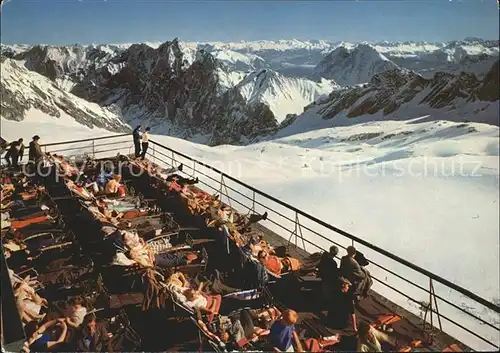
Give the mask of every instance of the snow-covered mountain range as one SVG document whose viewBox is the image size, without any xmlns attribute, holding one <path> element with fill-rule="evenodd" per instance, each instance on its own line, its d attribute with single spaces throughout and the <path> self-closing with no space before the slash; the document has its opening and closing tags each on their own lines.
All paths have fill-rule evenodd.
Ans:
<svg viewBox="0 0 500 353">
<path fill-rule="evenodd" d="M 328 98 L 317 101 L 307 107 L 303 114 L 287 121 L 286 126 L 279 132 L 280 136 L 293 134 L 327 127 L 349 125 L 370 121 L 393 120 L 407 120 L 427 115 L 427 120 L 445 120 L 463 122 L 471 121 L 499 125 L 499 62 L 497 61 L 491 68 L 487 74 L 483 76 L 463 72 L 459 74 L 443 73 L 436 73 L 432 79 L 427 79 L 409 70 L 403 69 L 395 69 L 374 75 L 369 83 L 333 91 Z"/>
<path fill-rule="evenodd" d="M 464 40 L 447 43 L 408 42 L 352 43 L 341 42 L 288 40 L 227 43 L 218 42 L 208 43 L 183 42 L 176 39 L 163 43 L 54 46 L 2 45 L 2 56 L 8 64 L 3 66 L 1 82 L 17 100 L 2 98 L 2 118 L 19 120 L 25 115 L 16 102 L 39 102 L 33 107 L 46 112 L 62 95 L 79 107 L 82 98 L 104 112 L 103 118 L 91 123 L 97 126 L 111 126 L 114 130 L 139 123 L 152 126 L 155 131 L 209 144 L 234 143 L 238 144 L 251 142 L 260 136 L 271 136 L 292 123 L 312 121 L 311 112 L 316 111 L 324 119 L 340 124 L 337 114 L 356 120 L 409 119 L 430 109 L 437 110 L 449 119 L 479 121 L 499 124 L 493 113 L 498 111 L 498 80 L 488 80 L 493 87 L 488 95 L 476 93 L 494 64 L 498 65 L 498 42 L 469 38 Z M 327 115 L 318 108 L 327 102 L 333 107 Z M 39 91 L 40 75 L 33 76 L 34 71 L 48 79 Z M 11 89 L 10 77 L 17 77 L 17 90 Z M 437 97 L 439 103 L 423 96 L 424 92 Z M 471 110 L 471 102 L 479 106 Z"/>
<path fill-rule="evenodd" d="M 272 69 L 286 75 L 310 76 L 314 68 L 330 53 L 340 47 L 351 49 L 359 44 L 346 42 L 332 42 L 321 40 L 302 41 L 298 40 L 279 40 L 271 41 L 211 42 L 207 43 L 189 42 L 179 42 L 185 55 L 193 60 L 196 52 L 201 49 L 211 53 L 216 58 L 231 67 L 240 70 L 251 70 L 265 68 Z M 499 40 L 484 40 L 476 38 L 466 38 L 462 41 L 442 42 L 393 42 L 387 41 L 370 43 L 366 42 L 360 44 L 369 44 L 378 52 L 401 67 L 428 72 L 432 70 L 447 71 L 455 68 L 452 64 L 459 64 L 467 59 L 480 61 L 489 57 L 498 56 Z M 85 50 L 93 50 L 98 49 L 105 52 L 111 51 L 116 53 L 127 49 L 135 43 L 127 44 L 87 45 L 79 46 Z M 12 56 L 20 54 L 29 50 L 34 46 L 28 45 L 2 45 L 2 53 Z M 156 49 L 164 42 L 145 42 L 144 44 Z M 63 46 L 76 51 L 78 46 Z"/>
<path fill-rule="evenodd" d="M 58 85 L 44 76 L 25 68 L 22 64 L 11 59 L 3 58 L 1 62 L 1 117 L 9 120 L 22 121 L 31 114 L 39 112 L 56 119 L 64 117 L 73 119 L 80 124 L 92 128 L 99 128 L 115 132 L 125 132 L 130 131 L 129 126 L 123 122 L 119 116 L 105 108 L 86 101 L 60 89 Z"/>
<path fill-rule="evenodd" d="M 338 83 L 343 86 L 353 86 L 360 83 L 368 82 L 375 74 L 395 69 L 399 67 L 382 54 L 381 54 L 372 46 L 365 44 L 360 44 L 351 49 L 341 46 L 330 53 L 315 67 L 314 74 L 318 77 L 322 77 L 334 79 Z"/>
</svg>

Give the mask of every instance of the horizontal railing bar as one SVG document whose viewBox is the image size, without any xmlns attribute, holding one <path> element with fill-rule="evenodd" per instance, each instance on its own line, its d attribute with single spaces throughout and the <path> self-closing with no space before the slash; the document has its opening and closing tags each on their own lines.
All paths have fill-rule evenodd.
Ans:
<svg viewBox="0 0 500 353">
<path fill-rule="evenodd" d="M 156 145 L 194 162 L 213 170 L 228 179 L 254 192 L 271 200 L 284 207 L 288 208 L 309 219 L 356 242 L 362 245 L 386 256 L 438 282 L 472 299 L 495 312 L 500 313 L 500 307 L 476 294 L 439 276 L 381 248 L 338 228 L 327 223 L 315 217 L 310 215 L 303 211 L 280 200 L 241 181 L 209 165 L 154 141 L 150 139 L 150 142 Z"/>
<path fill-rule="evenodd" d="M 99 147 L 111 145 L 122 144 L 127 144 L 131 146 L 133 146 L 133 145 L 130 141 L 126 141 L 124 140 L 122 141 L 116 141 L 105 143 L 100 144 L 96 144 L 92 147 Z"/>
<path fill-rule="evenodd" d="M 247 209 L 251 211 L 251 208 L 237 200 L 228 196 L 228 195 L 224 194 L 223 195 Z M 293 231 L 287 228 L 282 225 L 275 222 L 271 219 L 268 218 L 267 220 L 276 225 L 280 227 L 284 230 L 289 232 L 293 232 Z M 200 183 L 207 186 L 218 193 L 220 192 L 220 190 L 210 185 L 202 180 L 199 180 Z M 205 176 L 210 178 L 214 181 L 220 184 L 220 180 L 217 180 L 209 176 L 198 170 L 197 171 L 198 173 Z M 154 158 L 157 159 L 164 163 L 169 163 L 156 157 Z M 313 245 L 319 248 L 319 249 L 323 249 L 315 244 L 311 243 L 311 245 Z M 180 171 L 184 174 L 189 175 L 183 171 Z M 310 242 L 306 239 L 301 239 L 304 240 L 308 242 Z M 273 212 L 275 211 L 273 210 L 269 210 Z M 169 156 L 165 155 L 163 155 L 167 157 Z M 157 152 L 156 150 L 155 153 Z"/>
<path fill-rule="evenodd" d="M 130 136 L 130 133 L 125 133 L 123 134 L 109 135 L 107 136 L 99 137 L 84 139 L 67 141 L 51 143 L 49 143 L 41 145 L 41 147 L 51 146 L 67 144 L 73 143 L 86 142 L 98 140 L 108 139 L 126 136 Z"/>
<path fill-rule="evenodd" d="M 434 308 L 429 308 L 429 312 L 430 311 L 435 314 L 451 323 L 457 327 L 480 339 L 486 343 L 498 349 L 500 347 L 495 344 L 491 342 L 487 339 L 481 336 L 467 328 L 435 310 Z M 422 305 L 422 303 L 402 292 L 396 288 L 375 277 L 371 277 L 378 282 L 387 287 L 417 304 Z"/>
<path fill-rule="evenodd" d="M 67 151 L 78 150 L 91 149 L 92 147 L 92 145 L 88 145 L 86 146 L 79 146 L 71 148 L 66 148 L 54 150 L 48 150 L 47 152 L 52 154 L 56 152 L 63 152 Z"/>
<path fill-rule="evenodd" d="M 159 154 L 163 156 L 171 159 L 172 161 L 172 157 L 163 153 L 159 151 L 155 150 L 155 154 Z M 156 158 L 165 163 L 167 163 L 166 161 L 162 161 L 162 160 L 154 156 L 148 151 L 147 154 L 148 155 L 152 156 L 154 158 Z"/>
<path fill-rule="evenodd" d="M 481 322 L 498 331 L 498 327 L 493 326 L 491 323 L 482 319 L 442 297 L 434 293 L 435 297 L 443 302 Z M 378 267 L 396 277 L 414 286 L 420 290 L 428 294 L 431 292 L 422 286 L 410 281 L 398 274 L 371 260 L 370 263 Z M 304 225 L 301 225 L 301 227 L 326 240 L 332 243 L 336 243 Z M 267 221 L 279 227 L 287 232 L 293 233 L 293 231 L 278 223 L 268 217 Z M 319 249 L 326 251 L 326 250 L 314 243 L 313 243 L 299 234 L 296 234 L 298 238 Z M 226 194 L 223 194 L 229 199 L 239 204 L 248 210 L 251 210 L 251 208 L 232 197 Z M 200 181 L 202 184 L 207 186 L 213 190 L 219 192 L 219 190 L 204 182 Z M 261 206 L 270 211 L 278 213 L 267 206 L 256 202 Z M 225 186 L 243 196 L 247 197 L 228 186 L 225 185 Z M 208 177 L 207 175 L 198 170 L 199 173 Z M 214 181 L 219 183 L 221 181 L 211 178 Z M 296 222 L 284 216 L 282 216 L 290 221 Z M 346 248 L 342 244 L 336 244 L 344 248 Z M 246 197 L 251 201 L 255 200 Z"/>
<path fill-rule="evenodd" d="M 370 263 L 389 273 L 415 287 L 427 293 L 430 293 L 429 289 L 425 288 L 414 282 L 377 263 L 370 259 Z M 267 206 L 255 200 L 226 184 L 224 186 L 236 193 L 240 195 L 271 212 L 272 212 L 291 222 L 295 223 L 296 221 Z M 434 294 L 436 298 L 453 307 L 469 315 L 479 321 L 497 330 L 500 330 L 489 322 L 482 319 L 442 297 L 436 294 Z M 310 228 L 304 225 L 301 225 L 302 228 L 311 232 L 322 239 L 340 246 L 346 250 L 346 247 L 336 243 Z M 232 200 L 250 210 L 252 209 L 228 195 L 226 195 L 227 198 Z M 220 182 L 219 181 L 199 171 L 198 172 L 216 182 Z M 293 231 L 281 225 L 278 225 L 286 231 L 292 232 Z M 307 240 L 307 239 L 299 235 L 297 236 L 302 240 Z M 194 168 L 188 167 L 189 169 L 194 170 Z M 316 244 L 311 244 L 319 248 Z M 269 216 L 267 220 L 271 220 Z"/>
<path fill-rule="evenodd" d="M 275 210 L 266 205 L 263 204 L 253 199 L 237 190 L 226 184 L 225 185 L 226 187 L 232 191 L 244 197 L 258 205 L 265 208 L 269 211 L 274 213 L 290 221 L 295 223 L 295 220 L 290 218 Z M 188 167 L 188 168 L 199 173 L 200 174 L 205 176 L 216 182 L 220 183 L 220 180 L 218 180 L 204 173 L 189 166 Z"/>
<path fill-rule="evenodd" d="M 429 294 L 430 290 L 404 277 L 372 260 L 369 260 L 370 263 L 386 272 L 387 272 L 396 277 L 426 293 Z M 487 321 L 464 309 L 442 297 L 435 293 L 433 295 L 438 299 L 445 303 L 483 323 L 498 331 L 500 329 Z M 325 240 L 340 246 L 346 250 L 346 247 L 336 243 L 304 225 L 301 224 L 300 227 L 311 232 Z M 295 223 L 295 221 L 264 205 L 255 201 L 255 203 L 263 207 L 267 210 L 277 214 L 291 222 Z M 267 220 L 276 225 L 277 225 L 286 231 L 292 233 L 293 231 L 274 221 L 268 216 Z M 309 243 L 319 249 L 324 250 L 323 248 L 313 243 L 308 241 L 308 239 L 297 233 L 298 238 Z M 240 195 L 246 197 L 250 201 L 254 201 L 254 200 L 225 184 L 225 186 Z M 243 204 L 237 200 L 227 195 L 226 196 L 227 198 L 238 203 L 249 210 L 252 208 Z"/>
<path fill-rule="evenodd" d="M 370 263 L 386 272 L 423 291 L 429 294 L 430 290 L 410 280 L 383 266 L 372 260 L 369 260 Z M 438 299 L 447 304 L 464 313 L 489 326 L 494 329 L 499 330 L 499 328 L 472 313 L 471 313 L 455 304 L 442 297 L 435 293 L 433 295 Z M 304 225 L 301 224 L 300 227 L 311 232 L 315 235 L 319 236 L 323 239 L 340 246 L 345 249 L 347 248 L 342 245 L 336 243 Z M 280 214 L 279 212 L 275 211 L 264 205 L 257 202 L 254 202 L 265 208 L 269 211 L 273 212 L 290 221 L 294 223 L 296 221 Z M 279 226 L 285 230 L 289 232 L 293 232 L 293 231 L 275 222 L 268 216 L 267 220 Z M 299 234 L 297 235 L 301 240 L 305 241 L 318 248 L 324 250 L 323 248 L 313 243 L 311 243 L 304 237 Z M 251 211 L 251 208 L 238 202 L 237 200 L 226 195 L 230 199 L 237 202 Z M 241 195 L 246 197 L 247 196 L 237 192 L 235 189 L 231 189 Z M 254 201 L 252 199 L 247 197 L 250 201 Z M 225 185 L 229 188 L 231 187 Z"/>
<path fill-rule="evenodd" d="M 482 319 L 451 302 L 435 294 L 434 294 L 436 298 L 462 312 L 498 331 L 498 327 L 493 326 L 492 324 Z M 430 310 L 434 313 L 442 317 L 451 323 L 494 347 L 498 348 L 495 344 L 471 331 L 462 325 L 430 308 Z M 409 281 L 405 278 L 390 270 L 370 260 L 371 263 L 385 271 L 413 285 L 427 294 L 431 292 L 427 289 Z M 372 275 L 373 279 L 408 299 L 420 305 L 420 302 L 387 283 Z M 295 235 L 303 241 L 321 250 L 325 251 L 327 250 L 310 241 L 299 234 Z M 278 223 L 268 217 L 267 221 L 281 228 L 285 231 L 293 235 L 293 231 Z M 237 203 L 248 210 L 252 209 L 233 197 L 226 194 L 223 194 L 229 199 Z M 332 243 L 336 243 L 328 238 L 325 238 L 320 234 L 313 230 L 301 224 L 301 227 L 308 230 L 317 235 L 318 235 Z M 219 190 L 201 180 L 199 182 L 213 190 L 219 192 Z M 234 189 L 233 190 L 230 186 L 224 185 L 238 194 L 245 197 L 251 201 L 255 201 Z M 261 206 L 270 211 L 276 212 L 265 205 L 259 204 Z M 209 176 L 197 170 L 197 172 L 208 177 Z M 219 183 L 221 181 L 211 178 L 214 181 Z M 344 248 L 345 248 L 342 244 L 336 244 Z M 286 217 L 283 217 L 291 221 L 296 222 Z"/>
<path fill-rule="evenodd" d="M 218 180 L 198 170 L 195 170 L 195 169 L 188 166 L 187 167 L 187 168 L 193 170 L 202 175 L 210 179 L 215 182 L 220 183 L 220 180 Z M 186 175 L 188 175 L 187 173 Z"/>
<path fill-rule="evenodd" d="M 98 151 L 97 151 L 92 152 L 96 154 L 100 153 L 103 153 L 115 151 L 121 150 L 125 149 L 122 147 L 116 147 L 118 148 L 104 150 Z"/>
</svg>

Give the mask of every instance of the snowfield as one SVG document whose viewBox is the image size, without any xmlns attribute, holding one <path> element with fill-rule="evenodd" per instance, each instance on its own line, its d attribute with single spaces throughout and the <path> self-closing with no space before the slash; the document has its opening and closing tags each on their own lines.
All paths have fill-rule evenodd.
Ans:
<svg viewBox="0 0 500 353">
<path fill-rule="evenodd" d="M 410 121 L 378 121 L 334 128 L 326 127 L 298 134 L 293 134 L 247 146 L 224 146 L 210 147 L 167 136 L 152 136 L 154 140 L 213 166 L 322 220 L 389 251 L 476 293 L 489 300 L 500 304 L 499 264 L 499 128 L 484 124 L 443 121 L 428 121 L 424 118 Z M 1 119 L 2 137 L 12 140 L 22 136 L 28 142 L 36 132 L 43 143 L 93 137 L 111 134 L 103 130 L 83 127 L 67 115 L 57 119 L 38 115 L 31 110 L 23 123 Z M 436 293 L 499 326 L 500 320 L 498 315 L 435 283 Z M 401 267 L 363 247 L 358 247 L 369 259 L 386 266 L 423 287 L 428 287 L 428 278 Z M 428 296 L 372 265 L 368 268 L 374 276 L 428 302 Z M 443 320 L 444 330 L 475 349 L 484 350 L 491 347 Z M 422 313 L 418 306 L 376 282 L 373 289 L 418 315 Z M 497 332 L 487 326 L 468 321 L 474 332 L 485 335 L 497 345 L 500 341 Z M 470 319 L 439 301 L 440 312 L 460 322 Z M 351 244 L 340 236 L 317 228 L 313 223 L 302 219 L 303 224 L 344 245 Z M 304 236 L 317 246 L 328 247 L 328 243 L 305 231 Z M 291 217 L 295 215 L 261 198 L 257 200 Z M 281 231 L 267 220 L 264 225 L 276 231 Z M 305 244 L 309 251 L 318 251 L 310 245 Z M 129 146 L 122 151 L 129 154 L 132 141 Z M 236 189 L 241 188 L 235 184 L 227 184 Z M 283 221 L 282 226 L 293 227 Z M 271 220 L 277 216 L 270 213 Z"/>
</svg>

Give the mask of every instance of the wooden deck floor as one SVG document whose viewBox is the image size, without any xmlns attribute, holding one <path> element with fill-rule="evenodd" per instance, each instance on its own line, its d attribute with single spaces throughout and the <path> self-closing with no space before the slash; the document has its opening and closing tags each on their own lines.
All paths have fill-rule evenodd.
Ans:
<svg viewBox="0 0 500 353">
<path fill-rule="evenodd" d="M 156 310 L 142 311 L 140 307 L 133 305 L 124 308 L 131 322 L 132 326 L 142 338 L 142 351 L 189 351 L 210 350 L 208 346 L 200 347 L 199 336 L 197 330 L 190 320 L 178 320 L 168 316 L 164 311 Z M 328 328 L 324 322 L 324 312 L 319 303 L 319 282 L 309 281 L 302 283 L 292 276 L 269 286 L 276 301 L 283 306 L 299 311 L 300 320 L 297 326 L 300 334 L 310 337 L 314 333 L 314 337 L 327 336 L 336 332 Z M 357 309 L 358 318 L 371 322 L 375 321 L 380 315 L 393 313 L 400 315 L 403 319 L 394 325 L 395 334 L 408 343 L 416 339 L 422 340 L 422 346 L 412 351 L 441 351 L 449 344 L 457 343 L 462 350 L 467 351 L 471 349 L 446 334 L 438 331 L 434 332 L 434 343 L 426 344 L 427 340 L 423 334 L 421 318 L 405 310 L 372 290 L 371 297 L 361 302 Z M 311 255 L 292 244 L 282 237 L 261 225 L 253 225 L 255 230 L 262 232 L 269 243 L 275 246 L 286 246 L 290 255 L 300 259 L 306 259 Z M 186 217 L 185 210 L 179 209 L 179 205 L 174 202 L 168 204 L 174 211 L 174 218 L 180 225 L 190 227 L 200 227 L 200 223 L 193 217 Z M 68 221 L 67 225 L 73 230 L 77 238 L 83 239 L 88 235 L 86 230 L 72 221 Z M 353 351 L 354 340 L 345 339 L 343 346 L 335 346 L 336 351 Z M 195 238 L 196 246 L 205 245 L 211 241 L 207 237 L 208 232 L 199 232 L 203 234 Z M 60 185 L 48 189 L 52 196 L 57 196 L 61 190 Z M 353 337 L 353 331 L 348 329 L 340 332 L 347 337 Z M 68 200 L 63 199 L 57 202 L 61 209 L 65 209 L 65 204 Z"/>
<path fill-rule="evenodd" d="M 369 297 L 361 301 L 356 307 L 356 315 L 358 320 L 364 320 L 368 322 L 374 322 L 382 315 L 394 314 L 399 315 L 402 319 L 393 325 L 394 335 L 407 343 L 417 339 L 423 342 L 421 346 L 411 351 L 432 352 L 441 351 L 450 344 L 456 344 L 464 351 L 471 351 L 471 349 L 447 334 L 436 329 L 432 331 L 433 343 L 429 342 L 429 335 L 424 333 L 422 319 L 374 291 L 373 286 Z M 285 290 L 274 290 L 275 299 L 289 307 L 298 311 L 300 315 L 300 319 L 306 327 L 312 327 L 323 336 L 334 333 L 340 333 L 349 337 L 354 334 L 351 328 L 341 331 L 329 329 L 325 324 L 325 310 L 316 304 L 321 302 L 319 281 L 302 283 L 297 280 L 299 285 L 290 285 L 295 291 Z M 308 258 L 310 254 L 277 234 L 261 225 L 255 225 L 254 229 L 263 233 L 266 241 L 276 246 L 286 246 L 290 255 L 303 260 Z M 291 278 L 291 282 L 297 281 Z M 374 285 L 376 291 L 376 281 Z"/>
</svg>

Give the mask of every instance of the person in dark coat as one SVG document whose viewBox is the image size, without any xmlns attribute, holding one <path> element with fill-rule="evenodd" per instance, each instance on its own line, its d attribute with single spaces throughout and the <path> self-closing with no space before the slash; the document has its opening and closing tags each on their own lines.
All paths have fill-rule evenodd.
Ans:
<svg viewBox="0 0 500 353">
<path fill-rule="evenodd" d="M 42 159 L 44 155 L 38 141 L 41 139 L 38 135 L 35 135 L 29 145 L 29 161 L 33 161 L 33 162 L 37 163 Z"/>
<path fill-rule="evenodd" d="M 327 302 L 330 300 L 334 287 L 338 282 L 339 274 L 339 269 L 335 259 L 339 251 L 338 246 L 332 245 L 327 253 L 326 250 L 322 255 L 320 261 L 318 265 L 318 275 L 322 280 L 322 289 L 323 299 Z"/>
<path fill-rule="evenodd" d="M 12 166 L 14 167 L 18 167 L 18 162 L 23 159 L 25 145 L 24 146 L 22 137 L 19 139 L 9 144 L 9 148 L 4 158 L 7 162 L 8 167 Z"/>
<path fill-rule="evenodd" d="M 29 145 L 29 149 L 28 164 L 30 168 L 30 173 L 34 176 L 38 175 L 41 171 L 41 162 L 43 162 L 44 153 L 42 151 L 41 147 L 38 142 L 41 138 L 37 135 L 35 135 Z"/>
<path fill-rule="evenodd" d="M 76 342 L 78 347 L 76 347 L 78 352 L 95 352 L 110 351 L 110 350 L 103 347 L 105 342 L 109 340 L 108 333 L 105 327 L 101 324 L 96 322 L 96 318 L 95 314 L 91 313 L 86 315 L 79 331 Z"/>
<path fill-rule="evenodd" d="M 355 313 L 354 297 L 350 289 L 351 285 L 350 281 L 342 277 L 341 276 L 338 280 L 331 297 L 329 301 L 327 317 L 328 327 L 341 330 L 349 328 L 351 323 L 353 331 L 357 331 L 357 321 Z"/>
<path fill-rule="evenodd" d="M 347 248 L 347 255 L 342 257 L 341 262 L 340 271 L 342 275 L 352 283 L 353 287 L 353 291 L 356 296 L 367 297 L 369 291 L 373 282 L 371 278 L 370 273 L 359 264 L 356 260 L 356 250 L 352 245 Z"/>
<path fill-rule="evenodd" d="M 133 139 L 135 150 L 135 158 L 136 158 L 140 157 L 141 153 L 141 140 L 140 131 L 141 125 L 138 125 L 133 131 Z"/>
<path fill-rule="evenodd" d="M 150 127 L 147 127 L 141 137 L 142 152 L 141 152 L 140 156 L 142 160 L 144 160 L 148 149 L 149 143 L 149 135 Z"/>
</svg>

